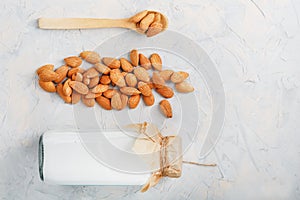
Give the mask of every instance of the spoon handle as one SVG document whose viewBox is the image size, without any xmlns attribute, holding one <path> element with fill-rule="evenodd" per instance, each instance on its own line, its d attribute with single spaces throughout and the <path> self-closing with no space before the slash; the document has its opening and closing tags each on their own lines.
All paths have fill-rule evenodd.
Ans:
<svg viewBox="0 0 300 200">
<path fill-rule="evenodd" d="M 127 19 L 106 19 L 86 18 L 41 18 L 38 20 L 38 24 L 39 28 L 44 29 L 87 29 L 102 28 L 106 28 L 117 27 L 124 28 L 135 29 L 136 27 L 135 23 L 131 22 Z"/>
</svg>

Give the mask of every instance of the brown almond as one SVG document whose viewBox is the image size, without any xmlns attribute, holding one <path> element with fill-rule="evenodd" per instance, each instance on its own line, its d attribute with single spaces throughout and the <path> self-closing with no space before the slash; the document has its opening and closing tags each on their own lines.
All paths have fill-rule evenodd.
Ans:
<svg viewBox="0 0 300 200">
<path fill-rule="evenodd" d="M 149 96 L 143 96 L 143 100 L 146 106 L 152 106 L 154 104 L 155 100 L 154 95 L 152 94 Z"/>
<path fill-rule="evenodd" d="M 110 77 L 107 75 L 102 75 L 100 79 L 100 83 L 105 85 L 109 85 L 111 81 Z"/>
<path fill-rule="evenodd" d="M 136 67 L 137 65 L 138 67 L 139 59 L 138 51 L 134 49 L 132 50 L 131 50 L 130 54 L 130 58 L 132 65 Z"/>
<path fill-rule="evenodd" d="M 90 79 L 90 82 L 88 86 L 89 88 L 93 88 L 97 85 L 98 85 L 100 78 L 101 77 L 97 76 L 95 77 Z"/>
<path fill-rule="evenodd" d="M 180 71 L 178 72 L 174 72 L 171 77 L 171 81 L 174 83 L 179 83 L 184 81 L 189 75 L 187 72 Z"/>
<path fill-rule="evenodd" d="M 39 80 L 39 84 L 42 89 L 48 92 L 56 92 L 56 88 L 54 83 L 52 81 L 48 82 L 46 82 Z"/>
<path fill-rule="evenodd" d="M 141 32 L 146 32 L 151 23 L 154 21 L 154 17 L 155 17 L 154 13 L 149 13 L 151 14 L 148 14 L 141 20 L 139 24 L 139 28 Z"/>
<path fill-rule="evenodd" d="M 84 51 L 80 53 L 80 57 L 84 59 L 86 61 L 92 64 L 95 64 L 100 62 L 101 61 L 100 56 L 97 52 L 91 51 Z"/>
<path fill-rule="evenodd" d="M 156 92 L 160 94 L 162 96 L 166 98 L 170 98 L 173 97 L 174 93 L 172 89 L 173 88 L 171 88 L 167 86 L 164 86 L 160 88 L 156 88 Z"/>
<path fill-rule="evenodd" d="M 81 73 L 77 72 L 77 73 L 72 75 L 72 80 L 79 81 L 77 82 L 82 82 L 83 80 L 83 75 Z"/>
<path fill-rule="evenodd" d="M 152 93 L 152 91 L 149 85 L 148 84 L 141 81 L 138 83 L 138 88 L 142 95 L 146 96 L 150 96 Z"/>
<path fill-rule="evenodd" d="M 124 94 L 121 94 L 120 97 L 121 97 L 122 107 L 121 109 L 123 109 L 127 106 L 128 100 L 128 96 Z"/>
<path fill-rule="evenodd" d="M 72 102 L 72 98 L 69 96 L 64 95 L 63 91 L 63 87 L 62 83 L 59 83 L 56 88 L 58 94 L 65 102 L 66 103 L 71 103 Z"/>
<path fill-rule="evenodd" d="M 150 58 L 151 63 L 154 69 L 158 70 L 159 71 L 163 70 L 162 69 L 162 61 L 160 56 L 156 53 L 155 53 L 151 55 Z"/>
<path fill-rule="evenodd" d="M 140 53 L 139 56 L 139 62 L 141 66 L 147 70 L 151 69 L 152 68 L 150 60 L 145 56 L 144 55 Z"/>
<path fill-rule="evenodd" d="M 145 11 L 142 11 L 131 17 L 130 20 L 131 21 L 136 23 L 139 22 L 147 15 L 148 11 L 147 10 L 143 10 Z"/>
<path fill-rule="evenodd" d="M 114 58 L 107 57 L 103 57 L 105 58 L 102 58 L 102 62 L 107 66 L 112 69 L 116 69 L 120 68 L 121 65 L 119 60 Z"/>
<path fill-rule="evenodd" d="M 131 87 L 135 87 L 137 83 L 137 79 L 135 75 L 131 73 L 129 73 L 125 76 L 125 80 L 128 86 Z"/>
<path fill-rule="evenodd" d="M 103 92 L 103 96 L 104 96 L 110 99 L 111 97 L 112 99 L 112 96 L 118 91 L 114 89 L 108 89 L 107 91 Z"/>
<path fill-rule="evenodd" d="M 120 58 L 121 67 L 124 72 L 132 72 L 133 71 L 133 67 L 131 63 L 126 59 L 124 58 Z"/>
<path fill-rule="evenodd" d="M 124 94 L 129 95 L 136 95 L 141 93 L 138 89 L 131 87 L 123 87 L 121 89 L 120 87 L 120 91 Z"/>
<path fill-rule="evenodd" d="M 148 73 L 145 69 L 141 67 L 138 67 L 134 69 L 134 74 L 138 80 L 142 81 L 147 83 L 148 82 L 150 81 L 150 77 Z"/>
<path fill-rule="evenodd" d="M 93 78 L 99 76 L 99 72 L 93 67 L 89 68 L 83 75 L 85 77 L 89 78 Z"/>
<path fill-rule="evenodd" d="M 62 66 L 55 70 L 55 72 L 59 75 L 57 79 L 53 82 L 58 83 L 59 83 L 63 81 L 67 76 L 67 75 L 69 68 L 69 67 L 65 65 L 63 66 Z"/>
<path fill-rule="evenodd" d="M 161 22 L 161 14 L 157 13 L 156 12 L 153 23 L 152 22 L 148 29 L 146 35 L 148 36 L 146 37 L 151 37 L 159 33 L 163 30 L 163 26 Z"/>
<path fill-rule="evenodd" d="M 74 88 L 72 89 L 79 93 L 85 95 L 89 92 L 89 89 L 84 83 L 76 81 L 70 81 L 69 84 L 71 88 Z"/>
<path fill-rule="evenodd" d="M 133 109 L 137 107 L 140 101 L 140 95 L 138 94 L 139 95 L 134 95 L 129 98 L 128 101 L 128 105 L 130 109 Z"/>
<path fill-rule="evenodd" d="M 112 70 L 111 70 L 110 74 L 110 78 L 113 83 L 120 87 L 125 87 L 126 85 L 125 79 L 124 78 L 119 69 L 114 69 Z"/>
<path fill-rule="evenodd" d="M 112 97 L 111 100 L 111 104 L 112 108 L 117 110 L 121 110 L 123 105 L 121 99 L 121 95 L 119 93 L 115 93 Z"/>
<path fill-rule="evenodd" d="M 175 86 L 175 87 L 178 92 L 185 93 L 193 92 L 194 91 L 194 87 L 189 83 L 185 81 L 184 81 L 180 83 L 176 83 Z"/>
<path fill-rule="evenodd" d="M 163 81 L 169 81 L 171 77 L 174 72 L 173 70 L 163 70 L 159 72 L 160 76 L 165 80 Z"/>
<path fill-rule="evenodd" d="M 63 91 L 64 95 L 69 96 L 71 96 L 72 92 L 72 88 L 69 86 L 69 82 L 72 80 L 68 79 L 64 82 L 63 87 Z"/>
<path fill-rule="evenodd" d="M 98 63 L 94 65 L 94 68 L 99 72 L 106 75 L 109 74 L 111 69 L 108 67 L 100 63 Z"/>
<path fill-rule="evenodd" d="M 37 75 L 39 75 L 42 71 L 46 69 L 52 71 L 53 71 L 54 67 L 55 66 L 51 64 L 47 64 L 45 65 L 44 65 L 40 67 L 36 70 Z"/>
<path fill-rule="evenodd" d="M 159 103 L 161 112 L 168 118 L 172 118 L 172 109 L 171 105 L 168 100 L 163 100 Z"/>
<path fill-rule="evenodd" d="M 164 86 L 165 84 L 165 83 L 164 79 L 160 76 L 159 72 L 153 72 L 152 78 L 152 82 L 154 83 L 156 88 L 160 88 Z"/>
<path fill-rule="evenodd" d="M 66 64 L 67 65 L 73 68 L 78 67 L 82 64 L 82 59 L 80 57 L 74 56 L 70 56 L 72 57 L 68 57 L 64 59 L 64 60 Z"/>
<path fill-rule="evenodd" d="M 74 104 L 77 104 L 81 99 L 81 94 L 80 94 L 75 91 L 73 91 L 71 96 L 71 100 L 72 102 L 70 103 Z"/>
<path fill-rule="evenodd" d="M 83 97 L 82 100 L 83 103 L 88 107 L 93 107 L 95 104 L 95 99 L 93 98 L 87 98 Z"/>
<path fill-rule="evenodd" d="M 107 110 L 111 110 L 112 109 L 111 104 L 111 103 L 110 99 L 107 98 L 103 96 L 100 96 L 96 98 L 96 102 L 103 108 Z"/>
<path fill-rule="evenodd" d="M 109 87 L 108 85 L 99 84 L 92 89 L 90 90 L 94 93 L 101 93 L 106 91 L 110 88 Z"/>
<path fill-rule="evenodd" d="M 55 80 L 60 76 L 55 72 L 51 70 L 45 69 L 44 69 L 39 75 L 40 80 L 46 82 L 50 82 Z"/>
</svg>

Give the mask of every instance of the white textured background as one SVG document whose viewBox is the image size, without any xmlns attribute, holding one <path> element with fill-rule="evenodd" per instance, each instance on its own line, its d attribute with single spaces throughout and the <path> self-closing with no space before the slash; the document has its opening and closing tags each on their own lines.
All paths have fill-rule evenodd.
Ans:
<svg viewBox="0 0 300 200">
<path fill-rule="evenodd" d="M 0 180 L 0 199 L 10 200 L 17 199 L 58 199 L 119 199 L 151 199 L 155 196 L 164 199 L 300 199 L 300 134 L 300 26 L 300 0 L 204 0 L 148 1 L 112 0 L 108 1 L 50 0 L 41 1 L 19 0 L 0 0 Z M 34 78 L 34 69 L 47 62 L 60 63 L 61 58 L 79 53 L 82 49 L 92 49 L 108 37 L 121 32 L 121 29 L 115 29 L 80 31 L 44 31 L 36 28 L 36 19 L 40 17 L 95 17 L 118 18 L 129 16 L 143 9 L 152 9 L 160 11 L 168 16 L 171 30 L 177 31 L 194 40 L 207 51 L 216 64 L 224 83 L 226 98 L 226 116 L 223 134 L 217 146 L 207 159 L 218 164 L 219 168 L 201 168 L 193 166 L 184 166 L 184 173 L 180 179 L 165 179 L 157 186 L 144 194 L 139 193 L 139 187 L 103 186 L 86 187 L 82 186 L 48 186 L 39 181 L 37 168 L 37 142 L 40 134 L 49 129 L 75 126 L 71 107 L 62 104 L 56 96 L 47 94 L 39 89 Z M 49 101 L 49 107 L 41 106 L 40 101 Z M 70 115 L 60 114 L 63 108 Z"/>
</svg>

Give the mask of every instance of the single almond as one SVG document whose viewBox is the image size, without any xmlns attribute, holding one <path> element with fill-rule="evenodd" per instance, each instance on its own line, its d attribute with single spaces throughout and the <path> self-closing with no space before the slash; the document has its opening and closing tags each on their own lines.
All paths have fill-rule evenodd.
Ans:
<svg viewBox="0 0 300 200">
<path fill-rule="evenodd" d="M 77 82 L 82 82 L 83 80 L 83 75 L 81 73 L 77 72 L 77 73 L 72 75 L 72 80 L 79 81 Z M 74 76 L 74 77 L 73 78 L 73 76 Z"/>
<path fill-rule="evenodd" d="M 114 58 L 107 57 L 103 57 L 105 58 L 102 58 L 102 62 L 107 66 L 112 69 L 116 69 L 120 68 L 121 65 L 119 60 Z"/>
<path fill-rule="evenodd" d="M 69 86 L 69 82 L 72 80 L 68 79 L 64 82 L 63 87 L 63 91 L 64 95 L 69 96 L 71 96 L 72 92 L 72 88 Z"/>
<path fill-rule="evenodd" d="M 59 83 L 56 88 L 58 94 L 65 102 L 66 103 L 71 103 L 72 102 L 72 98 L 69 96 L 64 95 L 63 91 L 63 87 L 62 83 Z"/>
<path fill-rule="evenodd" d="M 151 67 L 151 62 L 150 61 L 147 57 L 140 53 L 139 56 L 139 62 L 141 66 L 147 70 L 151 69 L 152 65 Z"/>
<path fill-rule="evenodd" d="M 161 112 L 168 118 L 172 118 L 172 109 L 171 105 L 168 100 L 163 100 L 159 103 Z"/>
<path fill-rule="evenodd" d="M 124 58 L 120 58 L 121 67 L 124 72 L 132 72 L 133 71 L 133 67 L 131 63 L 126 59 Z"/>
<path fill-rule="evenodd" d="M 134 74 L 138 80 L 145 82 L 149 82 L 150 81 L 150 77 L 148 73 L 145 69 L 141 67 L 138 67 L 134 69 Z"/>
<path fill-rule="evenodd" d="M 94 93 L 101 93 L 106 91 L 110 88 L 109 87 L 108 85 L 99 84 L 92 89 L 90 90 Z"/>
<path fill-rule="evenodd" d="M 110 99 L 111 97 L 112 99 L 112 96 L 118 91 L 114 89 L 108 89 L 107 91 L 103 92 L 103 96 L 104 96 Z"/>
<path fill-rule="evenodd" d="M 56 88 L 54 83 L 52 81 L 48 82 L 46 82 L 39 80 L 39 84 L 42 89 L 48 92 L 56 92 Z"/>
<path fill-rule="evenodd" d="M 171 81 L 174 83 L 179 83 L 184 81 L 189 75 L 187 72 L 180 71 L 178 72 L 174 72 L 171 77 Z"/>
<path fill-rule="evenodd" d="M 156 92 L 160 94 L 162 96 L 166 98 L 170 98 L 173 97 L 174 93 L 172 89 L 173 88 L 171 88 L 167 86 L 164 86 L 160 88 L 156 88 Z"/>
<path fill-rule="evenodd" d="M 112 108 L 117 110 L 121 110 L 123 105 L 121 99 L 121 95 L 119 93 L 115 93 L 112 97 L 111 100 L 111 104 Z"/>
<path fill-rule="evenodd" d="M 112 70 L 111 70 L 110 74 L 110 78 L 113 83 L 120 87 L 125 87 L 126 85 L 125 79 L 124 78 L 119 69 L 114 69 Z"/>
<path fill-rule="evenodd" d="M 120 87 L 120 91 L 124 94 L 129 95 L 136 95 L 141 93 L 138 89 L 131 87 L 123 87 L 121 89 Z"/>
<path fill-rule="evenodd" d="M 93 78 L 99 76 L 99 72 L 93 67 L 89 68 L 83 75 L 85 77 L 89 78 Z"/>
<path fill-rule="evenodd" d="M 193 92 L 194 91 L 194 87 L 189 83 L 185 81 L 184 81 L 180 83 L 176 83 L 175 86 L 175 87 L 178 92 L 185 93 Z"/>
<path fill-rule="evenodd" d="M 135 75 L 131 73 L 129 73 L 125 76 L 125 80 L 128 86 L 131 87 L 135 87 L 137 83 L 137 79 Z"/>
<path fill-rule="evenodd" d="M 100 79 L 100 83 L 105 85 L 109 85 L 111 82 L 111 80 L 109 76 L 107 75 L 102 75 Z"/>
<path fill-rule="evenodd" d="M 82 63 L 82 59 L 80 57 L 74 56 L 70 56 L 72 57 L 68 57 L 64 59 L 64 60 L 66 64 L 67 65 L 73 68 L 79 67 Z"/>
<path fill-rule="evenodd" d="M 121 109 L 123 109 L 127 106 L 128 100 L 128 96 L 124 94 L 121 94 L 120 97 L 121 97 L 122 107 Z"/>
<path fill-rule="evenodd" d="M 71 97 L 71 102 L 72 104 L 76 104 L 81 100 L 81 96 L 83 96 L 75 91 L 73 91 Z"/>
<path fill-rule="evenodd" d="M 165 84 L 165 83 L 164 79 L 160 76 L 159 72 L 153 72 L 152 78 L 152 82 L 154 83 L 156 88 L 160 88 L 164 86 Z"/>
<path fill-rule="evenodd" d="M 151 95 L 147 96 L 143 96 L 143 100 L 146 106 L 152 106 L 154 104 L 155 100 L 154 96 L 151 92 Z"/>
<path fill-rule="evenodd" d="M 80 53 L 80 57 L 84 59 L 86 61 L 92 64 L 95 64 L 100 62 L 101 61 L 100 56 L 97 52 L 91 51 L 84 51 Z"/>
<path fill-rule="evenodd" d="M 98 63 L 94 65 L 94 68 L 99 72 L 106 75 L 109 74 L 111 69 L 108 67 L 100 63 Z"/>
<path fill-rule="evenodd" d="M 134 49 L 132 50 L 131 50 L 130 54 L 130 58 L 132 65 L 136 67 L 137 65 L 138 67 L 139 59 L 138 51 Z"/>
<path fill-rule="evenodd" d="M 63 81 L 67 76 L 67 75 L 69 68 L 69 67 L 65 65 L 63 66 L 62 66 L 55 70 L 55 72 L 59 75 L 57 79 L 53 82 L 58 83 L 59 83 Z"/>
<path fill-rule="evenodd" d="M 37 75 L 39 75 L 42 71 L 46 69 L 52 71 L 53 71 L 54 67 L 55 66 L 51 64 L 47 64 L 45 65 L 44 65 L 40 67 L 36 70 Z"/>
<path fill-rule="evenodd" d="M 146 96 L 150 96 L 152 93 L 152 91 L 149 85 L 148 84 L 141 81 L 138 83 L 138 88 L 142 95 Z"/>
<path fill-rule="evenodd" d="M 130 109 L 133 109 L 137 107 L 140 101 L 140 95 L 138 94 L 139 95 L 134 95 L 129 98 L 128 101 L 128 105 Z"/>
<path fill-rule="evenodd" d="M 163 70 L 159 72 L 160 76 L 165 80 L 163 81 L 169 81 L 171 77 L 174 72 L 173 70 Z"/>
<path fill-rule="evenodd" d="M 96 102 L 103 108 L 107 110 L 111 110 L 112 109 L 111 104 L 111 103 L 110 99 L 107 98 L 103 96 L 100 96 L 96 98 Z"/>
<path fill-rule="evenodd" d="M 139 22 L 147 15 L 148 11 L 147 10 L 143 10 L 145 11 L 142 11 L 133 16 L 128 20 L 134 22 L 136 23 Z"/>
<path fill-rule="evenodd" d="M 51 70 L 45 69 L 44 69 L 39 75 L 40 80 L 46 82 L 50 82 L 56 80 L 59 76 L 60 75 L 55 72 Z"/>
<path fill-rule="evenodd" d="M 72 76 L 72 75 L 77 73 L 78 71 L 79 73 L 80 68 L 78 67 L 74 68 L 72 68 L 68 71 L 67 75 L 70 79 Z"/>
<path fill-rule="evenodd" d="M 89 88 L 93 88 L 97 85 L 98 85 L 100 78 L 101 77 L 97 76 L 95 77 L 90 79 L 90 82 L 88 86 Z"/>
<path fill-rule="evenodd" d="M 95 99 L 93 98 L 87 98 L 83 97 L 82 100 L 83 103 L 88 107 L 93 107 L 95 104 Z"/>
<path fill-rule="evenodd" d="M 90 79 L 86 77 L 83 76 L 83 80 L 82 81 L 85 85 L 89 85 L 90 83 Z M 72 79 L 73 79 L 73 78 L 72 77 Z M 75 79 L 76 79 L 76 78 L 75 77 Z"/>
<path fill-rule="evenodd" d="M 155 17 L 154 13 L 150 13 L 148 14 L 140 21 L 139 26 L 140 31 L 144 33 L 145 32 L 146 32 L 151 23 L 154 21 L 154 17 Z"/>
<path fill-rule="evenodd" d="M 72 89 L 79 93 L 85 95 L 89 92 L 89 88 L 84 83 L 76 81 L 70 81 L 69 84 L 71 88 L 74 88 Z"/>
<path fill-rule="evenodd" d="M 147 37 L 151 37 L 158 34 L 158 33 L 162 32 L 163 28 L 163 24 L 162 24 L 159 22 L 153 22 L 149 27 L 146 33 Z"/>
<path fill-rule="evenodd" d="M 163 70 L 162 69 L 162 62 L 161 58 L 157 53 L 153 53 L 150 57 L 151 65 L 152 63 L 153 68 L 159 71 Z"/>
</svg>

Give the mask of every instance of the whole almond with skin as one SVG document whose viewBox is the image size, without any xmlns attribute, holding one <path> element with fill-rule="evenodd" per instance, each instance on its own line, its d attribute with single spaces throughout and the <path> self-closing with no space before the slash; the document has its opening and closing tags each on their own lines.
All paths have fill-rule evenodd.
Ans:
<svg viewBox="0 0 300 200">
<path fill-rule="evenodd" d="M 66 103 L 71 103 L 72 102 L 72 98 L 69 96 L 64 95 L 63 91 L 63 87 L 62 83 L 59 83 L 56 88 L 58 94 L 65 102 Z"/>
<path fill-rule="evenodd" d="M 80 102 L 81 98 L 81 94 L 80 94 L 75 91 L 73 91 L 71 97 L 71 103 L 74 104 L 78 104 L 76 103 Z"/>
<path fill-rule="evenodd" d="M 85 85 L 89 85 L 90 81 L 90 79 L 86 77 L 83 76 L 83 80 L 82 81 Z M 72 77 L 72 79 L 73 79 L 73 78 Z M 76 78 L 75 77 L 75 79 L 76 79 Z"/>
<path fill-rule="evenodd" d="M 111 69 L 108 67 L 100 63 L 98 63 L 94 65 L 94 68 L 99 72 L 106 75 L 110 73 Z"/>
<path fill-rule="evenodd" d="M 85 77 L 89 78 L 93 78 L 99 76 L 99 72 L 93 67 L 89 68 L 83 75 Z"/>
<path fill-rule="evenodd" d="M 103 57 L 105 58 L 102 58 L 102 62 L 107 66 L 112 69 L 116 69 L 120 68 L 121 65 L 119 60 L 114 58 L 107 57 Z"/>
<path fill-rule="evenodd" d="M 168 118 L 172 118 L 172 108 L 170 103 L 168 102 L 170 101 L 164 100 L 163 100 L 159 103 L 161 112 Z"/>
<path fill-rule="evenodd" d="M 120 58 L 121 67 L 124 72 L 132 72 L 133 71 L 133 67 L 131 63 L 126 59 L 124 58 Z"/>
<path fill-rule="evenodd" d="M 178 72 L 174 72 L 171 77 L 171 81 L 174 83 L 179 83 L 184 81 L 189 75 L 187 72 L 180 71 Z"/>
<path fill-rule="evenodd" d="M 41 88 L 47 92 L 56 92 L 56 88 L 54 83 L 50 81 L 51 82 L 46 82 L 39 80 L 39 84 Z"/>
<path fill-rule="evenodd" d="M 121 109 L 123 109 L 127 106 L 128 100 L 128 96 L 124 94 L 121 94 L 120 97 L 121 97 L 122 107 Z"/>
<path fill-rule="evenodd" d="M 111 103 L 110 99 L 107 98 L 103 96 L 100 96 L 96 98 L 96 102 L 103 108 L 107 110 L 111 110 L 112 109 L 111 104 Z"/>
<path fill-rule="evenodd" d="M 154 17 L 155 17 L 154 13 L 150 13 L 148 14 L 140 21 L 139 26 L 140 31 L 144 33 L 145 32 L 146 32 L 151 23 L 154 21 Z"/>
<path fill-rule="evenodd" d="M 108 89 L 107 91 L 103 92 L 103 96 L 106 96 L 104 97 L 111 99 L 109 98 L 113 98 L 111 97 L 118 91 L 114 89 Z"/>
<path fill-rule="evenodd" d="M 59 83 L 63 81 L 67 76 L 67 75 L 69 68 L 70 67 L 63 65 L 65 66 L 62 66 L 55 70 L 55 72 L 59 75 L 57 79 L 53 82 L 58 83 Z"/>
<path fill-rule="evenodd" d="M 68 79 L 64 82 L 63 87 L 63 91 L 64 95 L 69 96 L 71 96 L 72 92 L 72 88 L 69 86 L 69 82 L 72 80 Z"/>
<path fill-rule="evenodd" d="M 78 73 L 80 69 L 78 66 L 77 68 L 73 68 L 68 71 L 67 75 L 70 79 L 72 76 L 72 75 L 77 73 L 77 71 Z"/>
<path fill-rule="evenodd" d="M 175 87 L 178 92 L 185 93 L 193 92 L 194 91 L 194 87 L 192 85 L 185 81 L 184 81 L 180 83 L 176 83 L 175 86 Z"/>
<path fill-rule="evenodd" d="M 162 96 L 166 98 L 170 98 L 173 97 L 174 93 L 172 89 L 173 88 L 171 88 L 167 86 L 164 86 L 160 88 L 156 88 L 156 92 L 160 94 Z"/>
<path fill-rule="evenodd" d="M 159 71 L 163 70 L 162 69 L 162 61 L 160 57 L 157 53 L 153 53 L 150 57 L 151 65 L 152 63 L 153 68 Z"/>
<path fill-rule="evenodd" d="M 160 88 L 164 86 L 165 84 L 165 83 L 164 79 L 160 76 L 159 72 L 153 72 L 152 78 L 152 82 L 154 83 L 156 88 Z"/>
<path fill-rule="evenodd" d="M 121 96 L 119 93 L 115 93 L 112 97 L 111 100 L 111 104 L 112 108 L 117 110 L 121 110 L 123 105 L 122 103 Z"/>
<path fill-rule="evenodd" d="M 147 83 L 148 82 L 150 81 L 150 77 L 148 73 L 145 69 L 141 67 L 138 67 L 134 69 L 134 74 L 138 80 L 142 81 Z"/>
<path fill-rule="evenodd" d="M 72 80 L 79 81 L 77 82 L 82 82 L 83 80 L 83 75 L 81 73 L 77 72 L 77 73 L 72 75 Z M 73 80 L 73 76 L 75 76 L 74 78 Z"/>
<path fill-rule="evenodd" d="M 80 53 L 80 57 L 84 59 L 86 61 L 92 64 L 95 64 L 100 62 L 101 61 L 100 56 L 97 52 L 91 51 L 84 51 Z"/>
<path fill-rule="evenodd" d="M 89 88 L 93 88 L 97 85 L 98 85 L 100 78 L 101 77 L 97 76 L 95 77 L 90 79 L 90 82 L 88 86 Z"/>
<path fill-rule="evenodd" d="M 64 60 L 66 64 L 67 65 L 73 68 L 79 67 L 82 63 L 82 59 L 80 57 L 74 56 L 70 56 L 72 57 L 68 57 L 64 59 Z"/>
<path fill-rule="evenodd" d="M 92 89 L 90 90 L 94 93 L 102 93 L 108 90 L 109 88 L 109 86 L 107 85 L 99 84 Z"/>
<path fill-rule="evenodd" d="M 141 81 L 138 83 L 138 88 L 142 95 L 146 96 L 150 96 L 152 93 L 152 91 L 149 85 L 148 84 Z"/>
<path fill-rule="evenodd" d="M 174 72 L 173 70 L 163 70 L 159 72 L 160 76 L 166 81 L 169 81 L 171 77 Z"/>
<path fill-rule="evenodd" d="M 110 74 L 110 78 L 113 83 L 120 87 L 125 87 L 126 85 L 125 79 L 124 78 L 120 71 L 121 70 L 116 69 L 112 69 L 114 70 L 111 70 Z"/>
<path fill-rule="evenodd" d="M 124 94 L 129 95 L 136 95 L 141 93 L 138 89 L 131 87 L 123 87 L 121 89 L 120 87 L 120 91 Z"/>
<path fill-rule="evenodd" d="M 137 65 L 138 67 L 139 59 L 138 51 L 134 49 L 132 50 L 131 50 L 130 54 L 130 58 L 132 65 L 136 67 Z"/>
<path fill-rule="evenodd" d="M 163 28 L 163 24 L 162 24 L 158 22 L 153 22 L 149 27 L 146 33 L 147 37 L 151 37 L 158 34 L 158 33 L 162 32 Z"/>
<path fill-rule="evenodd" d="M 154 95 L 152 94 L 149 96 L 143 96 L 143 100 L 146 106 L 152 106 L 154 104 L 155 100 Z"/>
<path fill-rule="evenodd" d="M 144 55 L 140 53 L 139 56 L 139 60 L 140 66 L 141 66 L 147 70 L 151 69 L 152 68 L 150 60 L 145 56 Z"/>
<path fill-rule="evenodd" d="M 111 81 L 110 77 L 107 75 L 102 75 L 100 79 L 100 83 L 105 85 L 109 85 Z"/>
<path fill-rule="evenodd" d="M 139 103 L 140 99 L 140 95 L 138 94 L 139 95 L 134 95 L 129 98 L 128 101 L 128 105 L 130 109 L 133 109 L 137 107 Z"/>
<path fill-rule="evenodd" d="M 70 81 L 69 84 L 70 87 L 74 89 L 72 90 L 74 90 L 79 93 L 85 95 L 89 92 L 89 88 L 84 83 L 76 81 Z"/>
<path fill-rule="evenodd" d="M 60 75 L 55 72 L 51 70 L 45 69 L 39 74 L 39 76 L 40 80 L 46 82 L 48 82 L 56 80 L 59 76 Z"/>
<path fill-rule="evenodd" d="M 82 100 L 83 103 L 88 107 L 93 107 L 95 104 L 95 99 L 93 98 L 87 98 L 83 97 Z"/>
<path fill-rule="evenodd" d="M 44 65 L 40 67 L 36 70 L 37 75 L 39 75 L 42 71 L 46 69 L 52 71 L 53 71 L 54 67 L 55 66 L 51 64 L 47 64 L 45 65 Z"/>
<path fill-rule="evenodd" d="M 135 87 L 137 83 L 137 79 L 135 75 L 131 73 L 129 73 L 125 76 L 125 80 L 128 86 L 131 87 Z"/>
<path fill-rule="evenodd" d="M 138 13 L 132 17 L 131 17 L 129 21 L 135 22 L 135 23 L 139 22 L 147 15 L 148 11 L 147 10 L 143 10 L 145 11 L 142 11 Z"/>
</svg>

